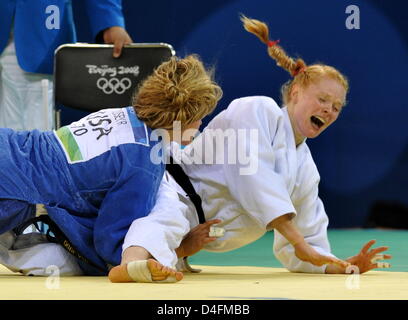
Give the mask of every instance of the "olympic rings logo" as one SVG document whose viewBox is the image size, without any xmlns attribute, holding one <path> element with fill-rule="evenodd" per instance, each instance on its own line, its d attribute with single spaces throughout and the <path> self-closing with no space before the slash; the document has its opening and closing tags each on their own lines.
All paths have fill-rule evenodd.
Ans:
<svg viewBox="0 0 408 320">
<path fill-rule="evenodd" d="M 105 94 L 110 94 L 114 93 L 118 94 L 122 94 L 131 87 L 132 83 L 130 79 L 126 77 L 125 77 L 120 80 L 116 78 L 112 78 L 108 79 L 102 77 L 98 79 L 96 84 L 98 88 L 102 90 Z"/>
</svg>

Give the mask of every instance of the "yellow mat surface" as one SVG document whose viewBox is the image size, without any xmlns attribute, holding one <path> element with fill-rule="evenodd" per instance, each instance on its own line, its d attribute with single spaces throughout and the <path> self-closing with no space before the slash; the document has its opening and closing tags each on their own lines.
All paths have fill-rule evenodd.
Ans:
<svg viewBox="0 0 408 320">
<path fill-rule="evenodd" d="M 362 275 L 326 275 L 291 273 L 285 269 L 277 268 L 230 266 L 193 266 L 204 270 L 198 274 L 185 274 L 185 278 L 180 282 L 171 284 L 117 283 L 110 283 L 107 277 L 29 277 L 13 273 L 0 265 L 0 299 L 5 300 L 219 300 L 254 300 L 277 299 L 346 300 L 408 300 L 408 272 L 388 272 L 372 271 Z"/>
</svg>

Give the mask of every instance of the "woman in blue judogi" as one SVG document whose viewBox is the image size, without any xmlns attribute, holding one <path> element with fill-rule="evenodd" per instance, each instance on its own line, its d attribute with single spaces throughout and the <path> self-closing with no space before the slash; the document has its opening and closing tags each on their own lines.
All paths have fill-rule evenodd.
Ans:
<svg viewBox="0 0 408 320">
<path fill-rule="evenodd" d="M 87 274 L 102 274 L 107 272 L 109 265 L 120 264 L 122 241 L 132 221 L 148 214 L 153 206 L 165 167 L 163 159 L 164 142 L 154 130 L 160 128 L 168 130 L 170 140 L 176 139 L 172 129 L 174 120 L 180 122 L 182 131 L 198 127 L 202 118 L 213 110 L 222 93 L 196 56 L 189 56 L 184 59 L 174 58 L 158 67 L 154 74 L 146 79 L 133 99 L 133 106 L 122 108 L 106 109 L 93 113 L 82 119 L 56 131 L 42 132 L 36 130 L 19 132 L 8 129 L 0 129 L 0 199 L 4 199 L 0 205 L 0 234 L 13 229 L 33 216 L 34 212 L 30 204 L 45 204 L 50 217 L 58 226 L 78 252 L 96 265 L 101 271 L 83 263 Z"/>
</svg>

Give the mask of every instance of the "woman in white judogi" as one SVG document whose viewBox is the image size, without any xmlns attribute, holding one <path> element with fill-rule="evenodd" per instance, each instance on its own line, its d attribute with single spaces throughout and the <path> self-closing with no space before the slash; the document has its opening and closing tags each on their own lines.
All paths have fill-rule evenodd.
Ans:
<svg viewBox="0 0 408 320">
<path fill-rule="evenodd" d="M 360 273 L 379 267 L 389 267 L 387 263 L 375 262 L 379 259 L 390 259 L 390 255 L 378 255 L 388 247 L 381 247 L 369 250 L 375 241 L 368 242 L 359 254 L 344 261 L 337 258 L 332 254 L 327 236 L 328 219 L 318 193 L 319 174 L 305 140 L 316 137 L 336 120 L 345 103 L 348 86 L 346 78 L 335 68 L 320 64 L 307 66 L 301 58 L 294 62 L 275 41 L 269 41 L 267 25 L 259 21 L 242 17 L 246 30 L 255 34 L 268 46 L 268 54 L 277 61 L 278 65 L 289 71 L 294 78 L 282 87 L 283 108 L 279 108 L 273 99 L 266 97 L 247 97 L 235 100 L 222 112 L 213 119 L 203 133 L 183 151 L 180 163 L 203 201 L 203 208 L 207 220 L 218 219 L 222 222 L 217 226 L 225 228 L 225 234 L 218 239 L 206 237 L 205 250 L 221 252 L 236 249 L 258 239 L 268 230 L 275 229 L 274 254 L 288 270 L 295 272 L 325 273 L 345 273 L 349 264 L 357 265 Z M 183 237 L 189 229 L 198 224 L 194 208 L 185 194 L 170 176 L 166 175 L 161 187 L 162 195 L 149 216 L 133 222 L 124 242 L 121 268 L 125 269 L 125 264 L 138 258 L 132 253 L 142 247 L 163 265 L 174 266 L 178 256 L 187 255 L 178 248 Z M 125 272 L 120 273 L 118 267 L 111 279 L 119 281 Z M 178 196 L 174 194 L 174 189 L 178 190 Z"/>
<path fill-rule="evenodd" d="M 272 229 L 271 222 L 286 215 L 293 219 L 293 223 L 313 249 L 322 255 L 332 257 L 326 231 L 329 222 L 322 203 L 318 197 L 318 189 L 319 175 L 305 141 L 296 147 L 287 108 L 280 108 L 271 98 L 257 96 L 234 100 L 227 109 L 215 117 L 201 135 L 184 150 L 182 166 L 202 200 L 203 210 L 207 220 L 218 219 L 222 221 L 216 226 L 224 228 L 225 232 L 223 236 L 207 244 L 204 249 L 216 252 L 229 251 L 246 245 L 262 237 L 268 229 Z M 148 217 L 134 221 L 125 239 L 124 249 L 135 245 L 145 248 L 158 261 L 167 266 L 175 266 L 177 260 L 176 249 L 187 232 L 199 223 L 194 206 L 181 188 L 167 172 L 156 205 Z M 326 266 L 317 266 L 301 260 L 295 256 L 293 245 L 275 229 L 274 253 L 286 268 L 292 271 L 323 273 Z M 228 159 L 224 159 L 225 164 L 184 164 L 186 163 L 207 161 L 221 153 L 230 158 L 235 154 L 227 152 L 231 144 L 241 145 L 245 143 L 249 146 L 244 152 L 252 153 L 248 163 L 244 163 L 228 164 Z M 246 130 L 246 135 L 235 141 L 226 138 L 224 143 L 219 143 L 231 129 Z M 259 135 L 249 141 L 251 130 Z M 201 155 L 197 155 L 197 150 L 206 150 Z M 243 175 L 245 169 L 249 174 Z"/>
</svg>

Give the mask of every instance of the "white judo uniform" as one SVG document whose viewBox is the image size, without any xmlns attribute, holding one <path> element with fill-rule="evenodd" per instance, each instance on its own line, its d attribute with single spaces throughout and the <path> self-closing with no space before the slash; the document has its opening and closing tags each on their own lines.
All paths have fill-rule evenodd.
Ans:
<svg viewBox="0 0 408 320">
<path fill-rule="evenodd" d="M 196 191 L 201 197 L 206 220 L 215 219 L 223 220 L 218 226 L 225 228 L 224 236 L 206 245 L 204 249 L 213 252 L 220 252 L 233 250 L 255 241 L 264 235 L 270 222 L 282 215 L 290 213 L 294 213 L 294 222 L 306 240 L 315 250 L 324 255 L 333 256 L 327 236 L 328 219 L 323 204 L 318 195 L 319 174 L 308 147 L 305 142 L 296 147 L 293 132 L 286 108 L 280 108 L 272 98 L 255 96 L 235 100 L 223 111 L 212 120 L 200 136 L 184 149 L 181 155 L 183 169 L 189 177 Z M 181 188 L 167 172 L 161 186 L 157 203 L 149 216 L 134 221 L 126 235 L 123 250 L 135 244 L 144 247 L 159 261 L 163 264 L 174 267 L 177 261 L 174 249 L 178 247 L 185 234 L 199 222 L 194 206 Z M 275 230 L 273 251 L 278 260 L 289 270 L 293 272 L 324 273 L 326 266 L 318 267 L 300 260 L 295 256 L 293 246 Z"/>
<path fill-rule="evenodd" d="M 286 108 L 280 108 L 272 98 L 256 96 L 241 98 L 233 101 L 228 108 L 216 116 L 196 139 L 179 154 L 173 157 L 183 159 L 181 165 L 201 198 L 206 220 L 215 219 L 223 220 L 218 226 L 225 229 L 224 236 L 206 245 L 203 249 L 214 252 L 223 252 L 233 250 L 246 245 L 262 237 L 267 231 L 267 225 L 280 216 L 290 213 L 294 214 L 294 222 L 308 243 L 321 254 L 332 256 L 327 234 L 328 219 L 323 204 L 318 195 L 318 186 L 320 177 L 306 142 L 296 147 L 294 136 Z M 150 214 L 133 222 L 124 240 L 123 250 L 131 246 L 141 246 L 148 250 L 160 263 L 173 267 L 180 265 L 175 250 L 189 230 L 198 224 L 198 217 L 194 206 L 183 190 L 166 171 L 158 193 L 157 201 Z M 324 273 L 326 266 L 319 267 L 300 260 L 295 256 L 293 246 L 275 230 L 273 252 L 284 267 L 293 272 Z M 44 265 L 49 264 L 61 265 L 61 263 L 43 260 Z M 8 261 L 9 268 L 12 262 Z"/>
</svg>

